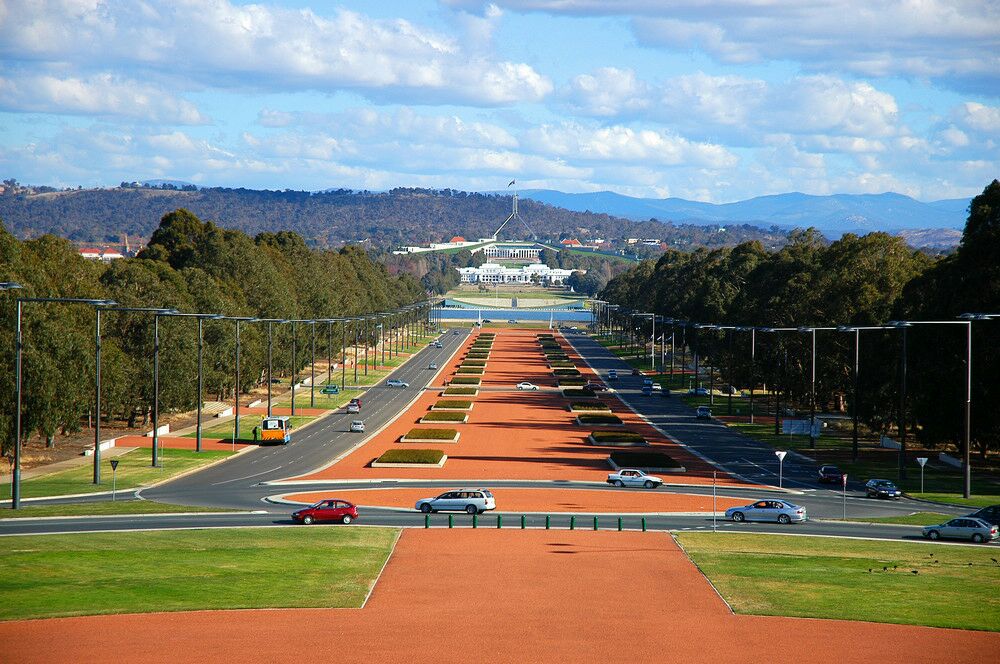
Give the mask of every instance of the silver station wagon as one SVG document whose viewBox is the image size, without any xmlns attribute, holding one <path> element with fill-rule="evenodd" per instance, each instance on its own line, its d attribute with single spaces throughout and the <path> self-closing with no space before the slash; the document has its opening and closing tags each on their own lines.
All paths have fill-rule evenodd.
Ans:
<svg viewBox="0 0 1000 664">
<path fill-rule="evenodd" d="M 421 512 L 426 513 L 441 511 L 464 511 L 470 514 L 476 514 L 495 509 L 495 502 L 493 494 L 487 489 L 458 489 L 443 493 L 435 498 L 426 498 L 417 501 L 415 508 Z"/>
<path fill-rule="evenodd" d="M 793 522 L 805 521 L 807 517 L 805 508 L 783 500 L 761 500 L 747 506 L 730 508 L 725 513 L 726 518 L 739 522 L 744 521 L 765 521 L 786 524 Z"/>
</svg>

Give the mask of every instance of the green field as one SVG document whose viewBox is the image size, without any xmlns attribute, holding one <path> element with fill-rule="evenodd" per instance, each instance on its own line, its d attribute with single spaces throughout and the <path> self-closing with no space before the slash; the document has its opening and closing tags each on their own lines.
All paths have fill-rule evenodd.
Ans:
<svg viewBox="0 0 1000 664">
<path fill-rule="evenodd" d="M 909 525 L 934 525 L 943 523 L 953 518 L 949 515 L 933 512 L 916 512 L 911 514 L 902 516 L 878 517 L 856 518 L 850 518 L 846 520 L 851 521 L 873 523 L 883 523 Z"/>
<path fill-rule="evenodd" d="M 25 503 L 18 510 L 4 509 L 0 510 L 0 519 L 67 516 L 93 516 L 116 515 L 212 512 L 221 512 L 238 511 L 222 508 L 176 505 L 145 500 L 124 500 L 112 501 L 108 500 L 100 502 L 48 505 Z"/>
<path fill-rule="evenodd" d="M 994 591 L 1000 584 L 1000 566 L 991 560 L 998 555 L 994 547 L 933 544 L 745 534 L 679 533 L 676 537 L 688 554 L 737 613 L 867 621 L 965 629 L 1000 631 L 1000 595 Z"/>
<path fill-rule="evenodd" d="M 0 567 L 0 620 L 98 614 L 275 607 L 360 607 L 388 556 L 399 532 L 395 529 L 315 526 L 310 528 L 226 529 L 85 534 L 11 537 L 5 540 L 4 566 Z"/>
<path fill-rule="evenodd" d="M 151 467 L 151 454 L 149 449 L 137 449 L 117 457 L 119 463 L 116 474 L 116 489 L 123 490 L 153 484 L 230 456 L 230 451 L 205 451 L 198 453 L 192 450 L 167 449 L 160 452 L 161 468 Z M 21 497 L 26 498 L 112 491 L 112 471 L 107 459 L 102 464 L 102 483 L 98 485 L 93 484 L 93 464 L 89 463 L 79 467 L 21 480 Z M 10 483 L 0 484 L 0 496 L 7 497 L 11 495 Z"/>
</svg>

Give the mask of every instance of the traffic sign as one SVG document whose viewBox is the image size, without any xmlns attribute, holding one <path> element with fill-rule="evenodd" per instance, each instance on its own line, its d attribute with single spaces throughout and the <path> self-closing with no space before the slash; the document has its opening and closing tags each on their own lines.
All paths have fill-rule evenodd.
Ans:
<svg viewBox="0 0 1000 664">
<path fill-rule="evenodd" d="M 117 467 L 119 463 L 119 459 L 113 459 L 109 461 L 113 471 L 116 470 Z"/>
<path fill-rule="evenodd" d="M 787 454 L 787 451 L 775 451 L 776 456 L 780 459 L 778 460 L 783 460 Z"/>
<path fill-rule="evenodd" d="M 928 460 L 928 458 L 926 457 L 919 457 L 916 459 L 920 466 L 923 468 Z"/>
<path fill-rule="evenodd" d="M 845 473 L 841 475 L 842 487 L 846 487 L 847 481 L 847 474 Z"/>
</svg>

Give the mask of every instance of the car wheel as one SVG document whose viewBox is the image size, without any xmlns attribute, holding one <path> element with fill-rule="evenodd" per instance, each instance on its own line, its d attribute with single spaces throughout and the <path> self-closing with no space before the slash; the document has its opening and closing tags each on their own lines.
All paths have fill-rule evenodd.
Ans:
<svg viewBox="0 0 1000 664">
<path fill-rule="evenodd" d="M 976 533 L 972 535 L 972 542 L 977 543 L 981 543 L 984 541 L 984 537 L 980 534 Z"/>
<path fill-rule="evenodd" d="M 656 486 L 654 482 L 648 480 L 644 482 L 644 487 L 647 489 L 652 489 Z"/>
<path fill-rule="evenodd" d="M 927 538 L 931 540 L 938 540 L 940 536 L 939 532 L 935 530 L 932 530 L 927 533 Z"/>
<path fill-rule="evenodd" d="M 741 522 L 745 521 L 745 515 L 741 512 L 735 512 L 732 516 L 733 521 L 737 522 Z"/>
<path fill-rule="evenodd" d="M 429 513 L 433 510 L 432 509 L 431 505 L 428 503 L 423 503 L 420 507 L 420 511 L 425 514 Z"/>
<path fill-rule="evenodd" d="M 466 509 L 465 511 L 470 514 L 475 514 L 479 513 L 479 512 L 478 508 L 474 505 L 467 505 Z"/>
<path fill-rule="evenodd" d="M 777 519 L 778 523 L 783 525 L 788 524 L 792 521 L 791 520 L 789 516 L 785 514 L 780 514 Z"/>
<path fill-rule="evenodd" d="M 314 517 L 310 515 L 305 515 L 307 516 L 303 517 L 302 522 L 305 525 L 311 525 L 314 521 Z"/>
<path fill-rule="evenodd" d="M 351 523 L 354 519 L 349 515 L 345 515 L 342 520 L 342 523 L 346 525 Z"/>
<path fill-rule="evenodd" d="M 625 486 L 623 481 L 619 480 L 617 480 L 614 482 L 614 486 L 621 488 L 623 488 Z"/>
</svg>

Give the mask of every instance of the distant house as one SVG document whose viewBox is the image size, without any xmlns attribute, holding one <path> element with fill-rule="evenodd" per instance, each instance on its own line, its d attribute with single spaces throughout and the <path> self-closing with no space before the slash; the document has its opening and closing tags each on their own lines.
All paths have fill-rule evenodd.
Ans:
<svg viewBox="0 0 1000 664">
<path fill-rule="evenodd" d="M 563 247 L 570 248 L 578 248 L 582 246 L 582 244 L 579 240 L 575 239 L 563 239 L 560 243 Z"/>
<path fill-rule="evenodd" d="M 91 260 L 100 260 L 101 256 L 101 250 L 94 248 L 82 248 L 78 250 L 80 254 L 83 258 Z"/>
<path fill-rule="evenodd" d="M 98 260 L 106 262 L 117 259 L 124 258 L 124 254 L 118 250 L 109 248 L 104 249 L 88 248 L 80 248 L 79 253 L 84 259 L 91 260 Z"/>
<path fill-rule="evenodd" d="M 464 237 L 460 236 L 454 236 L 449 242 L 449 244 L 459 244 L 466 243 L 467 241 Z"/>
</svg>

